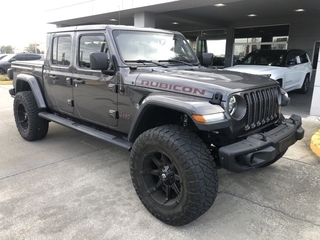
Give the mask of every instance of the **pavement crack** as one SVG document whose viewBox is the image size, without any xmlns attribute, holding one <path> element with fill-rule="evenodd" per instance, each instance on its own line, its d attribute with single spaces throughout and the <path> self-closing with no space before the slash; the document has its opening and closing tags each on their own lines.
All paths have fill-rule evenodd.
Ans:
<svg viewBox="0 0 320 240">
<path fill-rule="evenodd" d="M 320 224 L 315 223 L 306 219 L 301 218 L 296 216 L 290 215 L 286 212 L 282 211 L 278 209 L 276 209 L 270 206 L 265 206 L 251 200 L 247 198 L 243 197 L 241 197 L 232 193 L 223 191 L 219 191 L 218 193 L 220 194 L 224 194 L 233 196 L 233 197 L 241 199 L 251 203 L 258 206 L 262 208 L 269 209 L 282 214 L 285 216 L 290 218 L 296 220 L 311 224 L 312 225 L 318 227 L 320 227 Z"/>
</svg>

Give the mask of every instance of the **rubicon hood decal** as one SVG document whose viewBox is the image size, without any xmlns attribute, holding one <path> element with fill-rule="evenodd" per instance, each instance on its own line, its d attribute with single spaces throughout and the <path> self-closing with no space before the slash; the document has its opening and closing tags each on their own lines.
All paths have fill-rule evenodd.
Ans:
<svg viewBox="0 0 320 240">
<path fill-rule="evenodd" d="M 204 97 L 211 99 L 214 93 L 219 92 L 225 96 L 233 92 L 237 92 L 256 87 L 261 87 L 274 84 L 274 81 L 257 76 L 228 71 L 223 71 L 203 68 L 205 69 L 181 70 L 157 70 L 150 72 L 135 72 L 136 80 L 136 85 L 142 87 L 168 91 Z"/>
<path fill-rule="evenodd" d="M 198 88 L 176 84 L 170 84 L 162 82 L 146 80 L 141 80 L 141 85 L 153 88 L 158 88 L 163 89 L 177 91 L 175 92 L 191 93 L 195 95 L 205 95 L 206 91 L 205 89 Z"/>
</svg>

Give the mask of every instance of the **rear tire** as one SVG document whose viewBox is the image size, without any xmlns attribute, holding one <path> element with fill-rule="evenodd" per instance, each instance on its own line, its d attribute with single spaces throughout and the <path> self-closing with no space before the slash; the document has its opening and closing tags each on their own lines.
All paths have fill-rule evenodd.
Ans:
<svg viewBox="0 0 320 240">
<path fill-rule="evenodd" d="M 131 151 L 130 164 L 131 177 L 136 191 L 141 201 L 150 213 L 160 220 L 167 224 L 175 226 L 183 225 L 191 222 L 206 212 L 212 205 L 216 197 L 218 189 L 218 177 L 216 167 L 210 152 L 206 146 L 198 136 L 189 130 L 179 126 L 167 125 L 148 130 L 140 135 L 135 141 Z"/>
<path fill-rule="evenodd" d="M 39 117 L 38 114 L 40 110 L 37 105 L 32 92 L 30 91 L 25 91 L 17 93 L 14 99 L 14 114 L 16 125 L 20 134 L 25 140 L 30 141 L 38 140 L 43 138 L 47 135 L 49 122 L 46 120 Z"/>
</svg>

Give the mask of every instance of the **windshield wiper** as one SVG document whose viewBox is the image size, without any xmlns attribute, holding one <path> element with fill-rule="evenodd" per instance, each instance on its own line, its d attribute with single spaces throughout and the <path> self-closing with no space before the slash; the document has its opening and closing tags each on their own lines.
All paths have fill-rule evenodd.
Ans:
<svg viewBox="0 0 320 240">
<path fill-rule="evenodd" d="M 169 67 L 163 64 L 160 64 L 160 63 L 149 60 L 143 60 L 139 59 L 141 60 L 125 60 L 125 62 L 131 63 L 129 62 L 143 63 L 143 64 L 147 63 L 151 63 L 156 65 L 159 66 L 166 68 L 167 68 Z"/>
<path fill-rule="evenodd" d="M 169 60 L 159 60 L 159 62 L 163 62 L 176 63 L 180 63 L 190 66 L 194 66 L 196 65 L 185 61 L 172 59 L 167 59 Z"/>
</svg>

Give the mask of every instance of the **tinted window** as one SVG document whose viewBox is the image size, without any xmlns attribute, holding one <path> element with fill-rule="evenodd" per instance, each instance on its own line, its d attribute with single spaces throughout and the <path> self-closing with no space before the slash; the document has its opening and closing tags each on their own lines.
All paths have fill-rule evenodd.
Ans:
<svg viewBox="0 0 320 240">
<path fill-rule="evenodd" d="M 306 53 L 305 52 L 297 51 L 295 52 L 291 52 L 288 54 L 287 61 L 287 65 L 294 65 L 303 63 L 307 63 L 308 62 L 308 58 Z"/>
<path fill-rule="evenodd" d="M 291 65 L 296 65 L 297 63 L 297 54 L 293 52 L 289 52 L 287 57 L 286 64 L 290 66 Z M 300 59 L 299 60 L 300 62 Z"/>
<path fill-rule="evenodd" d="M 69 36 L 61 36 L 53 38 L 52 58 L 51 60 L 52 64 L 58 65 L 69 66 L 71 61 L 71 37 Z"/>
<path fill-rule="evenodd" d="M 41 59 L 41 55 L 32 54 L 28 54 L 27 56 L 27 60 L 37 60 Z"/>
<path fill-rule="evenodd" d="M 286 52 L 280 51 L 254 51 L 256 52 L 252 52 L 245 57 L 240 64 L 251 65 L 261 65 L 278 66 L 282 66 L 285 53 Z"/>
<path fill-rule="evenodd" d="M 21 61 L 26 60 L 26 54 L 17 54 L 17 55 L 13 57 L 15 59 Z"/>
<path fill-rule="evenodd" d="M 307 54 L 305 53 L 303 53 L 300 55 L 301 63 L 307 63 L 308 61 Z"/>
<path fill-rule="evenodd" d="M 104 35 L 84 35 L 80 37 L 80 42 L 78 52 L 78 66 L 81 67 L 90 68 L 90 54 L 93 52 L 102 52 L 105 50 L 106 46 L 106 41 Z"/>
</svg>

